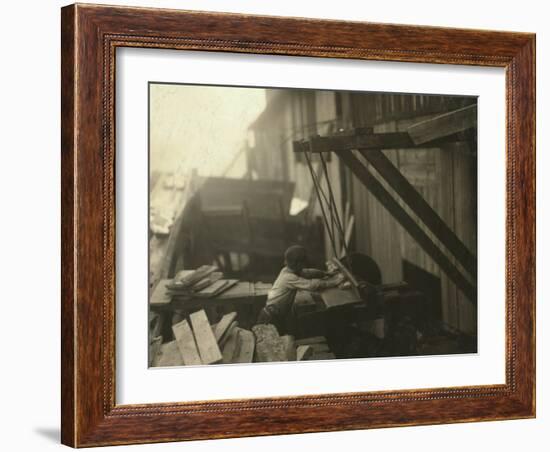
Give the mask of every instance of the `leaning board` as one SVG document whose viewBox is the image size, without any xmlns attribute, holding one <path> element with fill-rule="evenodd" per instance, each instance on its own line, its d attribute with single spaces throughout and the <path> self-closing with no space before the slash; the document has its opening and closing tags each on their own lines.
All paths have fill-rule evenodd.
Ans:
<svg viewBox="0 0 550 452">
<path fill-rule="evenodd" d="M 354 290 L 341 289 L 337 288 L 328 288 L 330 289 L 323 290 L 320 294 L 324 304 L 328 308 L 330 308 L 354 304 L 362 302 L 361 298 L 357 296 Z"/>
<path fill-rule="evenodd" d="M 192 331 L 186 319 L 182 321 L 172 326 L 172 328 L 176 341 L 176 342 L 185 365 L 198 365 L 202 364 Z"/>
<path fill-rule="evenodd" d="M 216 339 L 204 310 L 201 310 L 194 313 L 189 316 L 192 326 L 201 360 L 203 364 L 212 364 L 220 362 L 223 359 Z"/>
</svg>

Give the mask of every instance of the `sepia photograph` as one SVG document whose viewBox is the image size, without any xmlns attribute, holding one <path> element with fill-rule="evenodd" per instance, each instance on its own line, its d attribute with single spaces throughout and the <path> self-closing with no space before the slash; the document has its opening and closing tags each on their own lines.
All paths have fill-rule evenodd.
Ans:
<svg viewBox="0 0 550 452">
<path fill-rule="evenodd" d="M 178 84 L 150 81 L 148 88 L 149 183 L 149 245 L 148 366 L 156 367 L 293 362 L 467 354 L 478 353 L 477 272 L 477 167 L 477 97 L 430 93 L 406 93 Z"/>
<path fill-rule="evenodd" d="M 500 22 L 485 9 L 492 22 L 474 24 L 471 8 L 454 8 L 451 22 L 435 8 L 414 5 L 414 14 L 374 2 L 364 14 L 341 7 L 315 16 L 318 8 L 299 11 L 205 10 L 175 6 L 113 6 L 81 3 L 64 6 L 52 24 L 62 25 L 52 49 L 61 63 L 53 77 L 62 99 L 41 83 L 26 83 L 53 97 L 62 125 L 38 121 L 40 138 L 52 133 L 60 146 L 61 166 L 44 151 L 52 172 L 23 158 L 22 172 L 37 170 L 47 181 L 24 203 L 15 194 L 7 199 L 36 217 L 35 204 L 50 212 L 50 204 L 31 201 L 46 190 L 55 191 L 60 214 L 51 224 L 58 240 L 42 240 L 47 231 L 33 220 L 21 223 L 53 251 L 41 269 L 62 261 L 46 284 L 60 293 L 61 309 L 45 309 L 28 331 L 60 328 L 61 342 L 54 333 L 20 335 L 21 322 L 5 322 L 18 339 L 34 339 L 34 343 L 19 343 L 9 365 L 21 368 L 20 356 L 40 370 L 45 366 L 21 353 L 22 345 L 33 351 L 39 337 L 56 341 L 55 357 L 39 352 L 40 361 L 59 364 L 52 378 L 62 380 L 58 391 L 38 391 L 48 397 L 38 421 L 57 409 L 57 430 L 44 433 L 48 424 L 35 426 L 36 433 L 75 448 L 166 442 L 212 440 L 243 442 L 277 451 L 285 440 L 309 442 L 322 431 L 324 449 L 350 449 L 339 440 L 349 432 L 352 449 L 361 430 L 381 429 L 370 446 L 411 445 L 411 426 L 423 426 L 419 449 L 448 443 L 447 423 L 466 431 L 483 420 L 506 451 L 540 431 L 536 334 L 541 318 L 537 309 L 536 181 L 537 53 L 541 28 L 517 20 L 526 7 Z M 21 272 L 21 282 L 9 281 L 9 289 L 28 286 L 28 272 Z M 475 436 L 459 435 L 471 444 L 488 431 L 475 427 Z M 15 411 L 26 412 L 26 399 L 16 395 Z M 518 422 L 518 428 L 500 431 L 503 419 Z M 27 71 L 36 80 L 36 57 Z M 60 172 L 61 186 L 48 180 Z M 28 425 L 13 438 L 28 436 Z M 331 445 L 331 432 L 341 432 Z M 25 257 L 16 241 L 17 256 Z"/>
</svg>

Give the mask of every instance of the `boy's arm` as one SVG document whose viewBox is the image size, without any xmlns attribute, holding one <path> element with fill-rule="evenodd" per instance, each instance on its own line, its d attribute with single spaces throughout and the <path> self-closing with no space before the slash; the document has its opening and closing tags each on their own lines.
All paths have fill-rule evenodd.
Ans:
<svg viewBox="0 0 550 452">
<path fill-rule="evenodd" d="M 288 288 L 310 291 L 316 291 L 324 289 L 338 286 L 342 282 L 343 278 L 339 277 L 335 277 L 328 280 L 324 280 L 316 278 L 312 279 L 307 279 L 299 276 L 295 276 L 292 278 L 290 278 L 285 282 Z"/>
<path fill-rule="evenodd" d="M 321 270 L 313 268 L 305 268 L 301 270 L 301 275 L 303 278 L 310 279 L 320 279 L 325 277 L 329 274 Z"/>
</svg>

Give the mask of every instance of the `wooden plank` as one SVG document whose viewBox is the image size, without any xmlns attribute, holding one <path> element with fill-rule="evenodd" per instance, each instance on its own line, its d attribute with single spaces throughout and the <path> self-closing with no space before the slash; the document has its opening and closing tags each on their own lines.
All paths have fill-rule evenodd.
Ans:
<svg viewBox="0 0 550 452">
<path fill-rule="evenodd" d="M 411 126 L 406 130 L 416 146 L 440 139 L 477 126 L 477 103 L 435 117 L 418 123 Z"/>
<path fill-rule="evenodd" d="M 311 359 L 313 355 L 313 349 L 311 345 L 301 345 L 296 348 L 297 357 L 296 361 L 302 361 Z"/>
<path fill-rule="evenodd" d="M 235 319 L 237 315 L 236 311 L 231 313 L 225 314 L 219 322 L 213 328 L 216 339 L 219 342 L 222 337 L 227 330 Z"/>
<path fill-rule="evenodd" d="M 254 335 L 251 331 L 239 328 L 237 328 L 239 333 L 240 341 L 240 345 L 239 350 L 237 354 L 234 358 L 234 363 L 252 363 L 253 359 L 255 347 L 255 339 Z"/>
<path fill-rule="evenodd" d="M 157 356 L 160 350 L 162 343 L 162 337 L 160 336 L 156 336 L 152 341 L 149 346 L 149 350 L 148 363 L 149 367 L 151 367 Z"/>
<path fill-rule="evenodd" d="M 323 152 L 350 153 L 352 149 L 393 149 L 414 147 L 414 144 L 407 132 L 391 132 L 387 133 L 370 133 L 319 137 L 314 137 L 309 140 L 301 141 L 294 141 L 293 146 L 294 152 L 311 152 L 316 153 Z"/>
<path fill-rule="evenodd" d="M 168 305 L 156 307 L 151 307 L 159 311 L 166 310 L 172 310 L 179 308 L 189 310 L 193 308 L 202 308 L 208 306 L 218 306 L 227 310 L 234 310 L 234 307 L 241 306 L 264 306 L 265 304 L 269 285 L 246 282 L 239 282 L 232 287 L 213 297 L 197 297 L 196 294 L 190 297 L 181 295 L 173 295 L 172 302 Z"/>
<path fill-rule="evenodd" d="M 149 316 L 149 329 L 150 339 L 156 338 L 156 337 L 161 335 L 162 328 L 163 324 L 163 316 L 153 311 L 150 311 Z"/>
<path fill-rule="evenodd" d="M 234 360 L 238 355 L 240 347 L 240 342 L 241 340 L 239 332 L 240 330 L 239 328 L 235 328 L 230 331 L 228 338 L 223 348 L 222 363 L 227 364 L 235 362 Z"/>
<path fill-rule="evenodd" d="M 190 276 L 190 275 L 194 274 L 196 270 L 190 269 L 186 270 L 181 270 L 177 273 L 176 274 L 173 279 L 174 282 L 178 282 L 183 280 Z"/>
<path fill-rule="evenodd" d="M 286 359 L 288 361 L 296 361 L 296 351 L 295 340 L 293 336 L 289 335 L 286 335 L 281 337 L 281 341 L 285 351 Z"/>
<path fill-rule="evenodd" d="M 176 341 L 172 341 L 161 345 L 160 350 L 153 362 L 153 367 L 159 367 L 180 366 L 184 364 L 184 362 L 177 345 Z"/>
<path fill-rule="evenodd" d="M 335 264 L 345 277 L 352 285 L 355 290 L 355 293 L 358 298 L 359 294 L 357 290 L 359 285 L 358 281 L 356 279 L 352 273 L 348 270 L 346 266 L 344 266 L 340 260 L 334 257 L 331 261 Z"/>
<path fill-rule="evenodd" d="M 327 341 L 325 337 L 323 336 L 316 336 L 307 338 L 300 339 L 295 341 L 296 346 L 308 345 L 312 344 L 321 343 L 326 343 Z"/>
<path fill-rule="evenodd" d="M 171 295 L 168 294 L 166 286 L 171 283 L 171 279 L 165 279 L 160 281 L 155 288 L 151 297 L 150 301 L 150 305 L 155 306 L 159 306 L 169 304 L 171 300 Z"/>
<path fill-rule="evenodd" d="M 209 297 L 214 296 L 217 292 L 224 288 L 227 283 L 227 280 L 221 279 L 220 279 L 208 287 L 204 288 L 198 291 L 193 295 L 200 298 L 203 297 Z"/>
<path fill-rule="evenodd" d="M 212 283 L 209 277 L 207 277 L 202 279 L 198 282 L 193 285 L 191 289 L 193 291 L 199 292 L 204 289 L 210 286 Z"/>
<path fill-rule="evenodd" d="M 223 347 L 229 337 L 230 334 L 232 330 L 238 327 L 238 322 L 234 320 L 226 330 L 224 334 L 223 334 L 218 342 L 220 347 Z"/>
<path fill-rule="evenodd" d="M 346 223 L 344 240 L 345 246 L 342 246 L 340 255 L 342 259 L 343 258 L 344 258 L 346 253 L 346 249 L 349 249 L 350 244 L 354 226 L 355 224 L 355 219 L 354 215 L 351 215 L 347 221 Z"/>
<path fill-rule="evenodd" d="M 219 295 L 229 289 L 235 285 L 239 282 L 237 279 L 221 279 L 213 284 L 206 288 L 194 294 L 195 297 L 200 298 L 208 298 L 213 297 Z"/>
<path fill-rule="evenodd" d="M 173 281 L 185 287 L 190 286 L 209 276 L 209 275 L 218 270 L 216 266 L 210 265 L 203 265 L 193 272 L 189 274 L 180 272 L 178 275 L 183 275 Z"/>
<path fill-rule="evenodd" d="M 182 270 L 178 272 L 170 284 L 167 285 L 167 288 L 175 293 L 189 293 L 194 290 L 198 291 L 208 286 L 209 282 L 213 282 L 221 278 L 224 274 L 215 271 L 217 268 L 213 266 L 204 266 L 197 270 Z"/>
<path fill-rule="evenodd" d="M 195 292 L 198 292 L 208 287 L 223 278 L 223 273 L 221 272 L 213 272 L 213 273 L 199 281 L 199 282 L 194 284 L 191 289 Z"/>
<path fill-rule="evenodd" d="M 379 150 L 361 150 L 360 152 L 384 179 L 388 184 L 402 199 L 407 205 L 424 223 L 429 230 L 456 258 L 469 273 L 474 277 L 477 273 L 477 259 L 449 226 L 445 222 L 416 189 L 390 160 Z"/>
<path fill-rule="evenodd" d="M 439 248 L 408 213 L 404 210 L 388 191 L 383 186 L 370 172 L 366 166 L 352 153 L 339 153 L 339 157 L 351 170 L 354 174 L 365 186 L 388 212 L 398 221 L 405 230 L 422 248 L 456 285 L 472 303 L 477 304 L 477 289 L 476 285 L 470 282 L 454 264 Z"/>
<path fill-rule="evenodd" d="M 222 361 L 222 356 L 219 347 L 205 312 L 204 309 L 191 314 L 189 317 L 191 322 L 201 360 L 203 364 L 212 364 Z"/>
<path fill-rule="evenodd" d="M 330 349 L 327 343 L 319 343 L 315 344 L 310 344 L 309 347 L 311 347 L 313 349 L 314 353 L 329 352 L 330 352 Z"/>
<path fill-rule="evenodd" d="M 172 326 L 172 330 L 175 336 L 176 342 L 185 365 L 198 365 L 202 364 L 191 328 L 186 320 L 182 320 L 182 321 Z"/>
<path fill-rule="evenodd" d="M 349 305 L 356 304 L 363 302 L 363 301 L 355 292 L 352 288 L 346 289 L 334 288 L 330 288 L 322 291 L 320 293 L 321 298 L 326 308 L 331 308 Z"/>
</svg>

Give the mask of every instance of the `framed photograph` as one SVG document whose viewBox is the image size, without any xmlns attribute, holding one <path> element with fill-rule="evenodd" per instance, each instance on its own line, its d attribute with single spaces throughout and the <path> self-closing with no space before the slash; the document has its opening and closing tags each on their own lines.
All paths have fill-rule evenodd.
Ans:
<svg viewBox="0 0 550 452">
<path fill-rule="evenodd" d="M 535 38 L 534 34 L 75 4 L 62 9 L 62 443 L 77 447 L 524 418 L 535 417 Z"/>
</svg>

